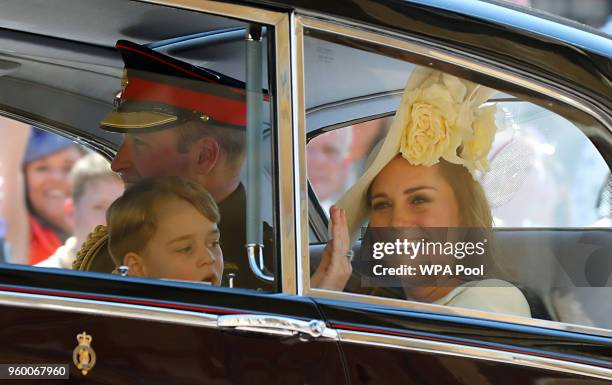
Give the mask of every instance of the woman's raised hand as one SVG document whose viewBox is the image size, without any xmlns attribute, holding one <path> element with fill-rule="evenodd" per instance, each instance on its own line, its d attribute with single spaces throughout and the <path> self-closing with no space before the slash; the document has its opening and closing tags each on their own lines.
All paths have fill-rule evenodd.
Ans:
<svg viewBox="0 0 612 385">
<path fill-rule="evenodd" d="M 315 272 L 311 278 L 311 287 L 315 288 L 339 291 L 343 290 L 352 272 L 352 267 L 351 263 L 352 257 L 352 252 L 350 248 L 350 239 L 345 210 L 332 205 L 330 212 L 332 237 L 328 242 L 324 250 L 321 261 Z"/>
</svg>

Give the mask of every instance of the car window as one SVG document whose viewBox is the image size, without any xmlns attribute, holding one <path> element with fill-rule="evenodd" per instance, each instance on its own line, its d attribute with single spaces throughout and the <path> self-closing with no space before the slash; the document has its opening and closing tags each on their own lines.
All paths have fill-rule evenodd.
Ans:
<svg viewBox="0 0 612 385">
<path fill-rule="evenodd" d="M 607 193 L 610 177 L 609 167 L 593 144 L 575 124 L 550 111 L 531 103 L 516 99 L 498 102 L 498 117 L 501 127 L 494 139 L 489 158 L 490 171 L 479 176 L 493 213 L 495 227 L 578 227 L 604 225 L 611 210 Z M 307 146 L 307 170 L 310 183 L 324 212 L 328 214 L 329 208 L 351 185 L 363 173 L 367 157 L 388 130 L 392 117 L 383 117 L 343 127 L 311 137 Z M 531 199 L 533 193 L 548 197 L 545 202 Z"/>
<path fill-rule="evenodd" d="M 380 297 L 609 328 L 609 306 L 605 306 L 611 270 L 606 257 L 612 250 L 612 213 L 610 209 L 610 168 L 602 155 L 600 135 L 610 138 L 609 130 L 560 109 L 549 109 L 553 104 L 524 99 L 510 89 L 487 88 L 439 65 L 387 47 L 382 48 L 321 32 L 307 31 L 304 38 L 306 113 L 306 170 L 314 202 L 311 206 L 310 271 L 316 273 L 319 265 L 335 261 L 339 265 L 336 285 L 311 280 L 311 288 Z M 471 253 L 465 247 L 484 250 Z"/>
<path fill-rule="evenodd" d="M 4 87 L 14 89 L 14 98 L 2 102 L 41 124 L 39 128 L 5 118 L 0 123 L 10 151 L 2 153 L 2 176 L 3 210 L 0 215 L 5 245 L 12 250 L 3 257 L 7 262 L 63 268 L 83 270 L 148 278 L 188 281 L 266 291 L 276 291 L 276 230 L 273 156 L 274 150 L 273 91 L 268 64 L 271 29 L 263 25 L 182 10 L 172 11 L 164 34 L 150 32 L 145 21 L 133 30 L 110 34 L 103 22 L 91 26 L 100 34 L 81 37 L 105 48 L 77 54 L 58 39 L 50 44 L 46 56 L 33 62 L 16 42 L 11 60 L 20 62 L 17 70 L 2 79 Z M 94 205 L 95 213 L 79 211 L 82 201 L 96 194 L 105 195 L 104 204 Z M 42 159 L 47 161 L 58 151 L 69 152 L 69 159 L 36 168 L 30 165 Z M 155 4 L 133 4 L 132 12 L 155 19 Z M 44 262 L 69 248 L 71 257 L 60 265 Z M 72 139 L 106 155 L 110 162 L 77 144 Z M 45 175 L 34 182 L 29 168 Z M 81 169 L 87 182 L 78 182 Z M 73 212 L 85 218 L 81 221 L 72 218 Z M 50 18 L 62 16 L 49 10 Z M 59 126 L 63 135 L 51 131 Z"/>
<path fill-rule="evenodd" d="M 105 225 L 106 208 L 123 192 L 123 184 L 119 176 L 111 171 L 109 162 L 103 157 L 63 136 L 4 117 L 0 121 L 0 128 L 4 136 L 13 139 L 2 143 L 2 217 L 2 260 L 6 262 L 71 269 L 80 245 L 97 225 Z"/>
</svg>

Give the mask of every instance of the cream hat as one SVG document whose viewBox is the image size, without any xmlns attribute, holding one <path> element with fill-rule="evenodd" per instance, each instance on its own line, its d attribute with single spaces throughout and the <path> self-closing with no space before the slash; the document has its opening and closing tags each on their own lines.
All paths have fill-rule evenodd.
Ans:
<svg viewBox="0 0 612 385">
<path fill-rule="evenodd" d="M 442 158 L 452 163 L 464 165 L 473 175 L 476 170 L 487 171 L 488 165 L 487 156 L 495 135 L 495 116 L 496 106 L 480 107 L 496 91 L 436 70 L 417 66 L 412 73 L 405 88 L 400 104 L 389 130 L 377 153 L 372 153 L 365 171 L 352 187 L 340 198 L 336 205 L 345 210 L 352 243 L 359 238 L 359 230 L 366 222 L 368 215 L 367 191 L 372 181 L 378 174 L 396 155 L 401 153 L 411 164 L 428 166 L 436 164 Z"/>
</svg>

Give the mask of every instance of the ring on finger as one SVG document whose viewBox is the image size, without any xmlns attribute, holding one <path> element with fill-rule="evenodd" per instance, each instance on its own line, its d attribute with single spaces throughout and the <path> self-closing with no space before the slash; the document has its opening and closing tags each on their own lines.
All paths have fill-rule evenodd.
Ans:
<svg viewBox="0 0 612 385">
<path fill-rule="evenodd" d="M 347 253 L 346 252 L 346 256 L 350 262 L 351 260 L 352 262 L 354 255 L 354 251 L 350 249 L 349 249 Z"/>
</svg>

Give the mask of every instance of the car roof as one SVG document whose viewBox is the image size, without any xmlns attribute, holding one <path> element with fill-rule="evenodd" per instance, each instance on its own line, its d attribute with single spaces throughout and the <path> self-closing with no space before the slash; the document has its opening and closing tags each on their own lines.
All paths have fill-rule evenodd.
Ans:
<svg viewBox="0 0 612 385">
<path fill-rule="evenodd" d="M 518 34 L 547 36 L 562 41 L 577 45 L 591 52 L 598 53 L 604 56 L 612 57 L 611 36 L 584 24 L 533 8 L 517 5 L 504 0 L 378 0 L 372 1 L 350 0 L 332 2 L 326 1 L 296 0 L 243 0 L 244 3 L 272 6 L 280 9 L 332 15 L 338 18 L 355 20 L 373 25 L 386 26 L 407 32 L 413 29 L 415 23 L 398 23 L 402 18 L 387 16 L 408 16 L 415 21 L 426 14 L 435 14 L 438 20 L 424 19 L 430 24 L 449 27 L 460 22 L 467 25 L 477 23 L 481 20 L 515 29 Z M 486 41 L 488 36 L 482 36 Z M 461 19 L 456 17 L 462 15 Z"/>
<path fill-rule="evenodd" d="M 588 93 L 594 91 L 603 103 L 608 103 L 612 95 L 612 67 L 609 62 L 612 57 L 612 40 L 609 36 L 572 21 L 524 7 L 514 6 L 497 1 L 464 0 L 460 1 L 446 0 L 381 0 L 369 1 L 357 0 L 335 1 L 287 0 L 246 0 L 245 3 L 265 4 L 287 9 L 298 9 L 304 13 L 321 14 L 365 24 L 381 29 L 398 32 L 410 36 L 427 37 L 457 49 L 479 52 L 513 66 L 518 66 L 558 80 L 568 86 Z"/>
<path fill-rule="evenodd" d="M 253 4 L 285 11 L 296 10 L 304 14 L 323 14 L 329 17 L 360 23 L 389 32 L 395 32 L 492 58 L 502 64 L 520 68 L 579 91 L 606 106 L 612 96 L 612 41 L 569 22 L 510 7 L 505 7 L 492 2 L 433 0 L 320 1 L 302 0 L 243 0 L 243 4 Z M 10 75 L 32 84 L 38 84 L 79 94 L 99 104 L 90 112 L 84 112 L 88 119 L 65 122 L 72 127 L 83 127 L 112 107 L 112 98 L 118 90 L 118 81 L 123 63 L 113 46 L 117 39 L 126 39 L 141 43 L 157 42 L 180 36 L 194 37 L 210 32 L 231 31 L 246 25 L 242 22 L 142 2 L 114 0 L 57 0 L 50 2 L 42 0 L 0 1 L 2 9 L 0 16 L 0 59 L 16 60 L 25 68 Z M 232 70 L 226 63 L 199 62 L 193 50 L 180 48 L 172 50 L 171 55 L 214 69 Z M 19 95 L 0 92 L 0 103 L 6 98 L 17 104 Z M 32 102 L 31 94 L 22 93 L 24 106 Z M 88 87 L 83 87 L 79 73 L 87 73 Z M 317 108 L 317 101 L 306 108 Z M 50 102 L 49 111 L 55 109 Z"/>
</svg>

